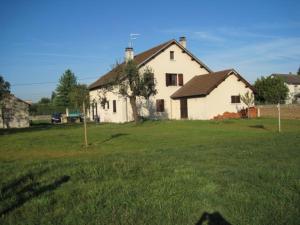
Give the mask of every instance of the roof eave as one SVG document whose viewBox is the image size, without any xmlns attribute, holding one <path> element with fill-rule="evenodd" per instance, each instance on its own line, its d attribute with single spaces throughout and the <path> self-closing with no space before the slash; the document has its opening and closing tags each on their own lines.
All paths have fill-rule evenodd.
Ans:
<svg viewBox="0 0 300 225">
<path fill-rule="evenodd" d="M 171 96 L 171 98 L 175 100 L 185 98 L 195 98 L 204 97 L 208 95 L 206 94 L 196 94 L 194 95 L 190 95 L 176 96 Z"/>
</svg>

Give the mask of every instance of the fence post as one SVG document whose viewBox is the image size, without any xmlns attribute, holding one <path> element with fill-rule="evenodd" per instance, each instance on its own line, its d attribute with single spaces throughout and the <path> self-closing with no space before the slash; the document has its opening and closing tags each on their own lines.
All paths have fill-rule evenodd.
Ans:
<svg viewBox="0 0 300 225">
<path fill-rule="evenodd" d="M 83 113 L 84 119 L 83 117 L 84 123 L 84 129 L 85 143 L 85 147 L 87 148 L 88 147 L 87 132 L 86 117 L 85 103 L 83 100 Z"/>
</svg>

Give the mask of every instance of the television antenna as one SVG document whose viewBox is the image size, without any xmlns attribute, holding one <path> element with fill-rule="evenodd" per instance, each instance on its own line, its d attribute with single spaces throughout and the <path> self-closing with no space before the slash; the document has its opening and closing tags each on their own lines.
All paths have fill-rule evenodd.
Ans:
<svg viewBox="0 0 300 225">
<path fill-rule="evenodd" d="M 141 34 L 135 33 L 130 33 L 129 47 L 133 48 L 133 40 L 136 40 L 140 35 Z"/>
</svg>

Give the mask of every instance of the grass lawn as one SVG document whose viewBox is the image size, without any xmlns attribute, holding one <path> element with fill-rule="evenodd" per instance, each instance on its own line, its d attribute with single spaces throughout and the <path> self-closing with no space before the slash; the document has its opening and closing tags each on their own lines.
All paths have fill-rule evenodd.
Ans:
<svg viewBox="0 0 300 225">
<path fill-rule="evenodd" d="M 300 120 L 282 120 L 282 134 L 277 134 L 276 119 L 254 119 L 250 120 L 204 121 L 149 121 L 137 126 L 133 124 L 118 124 L 88 125 L 90 147 L 86 150 L 83 146 L 83 131 L 81 125 L 35 125 L 34 128 L 8 131 L 0 130 L 0 224 L 160 224 L 164 225 L 207 224 L 198 220 L 204 212 L 213 213 L 208 218 L 213 225 L 218 224 L 212 220 L 224 220 L 234 225 L 267 225 L 300 224 Z"/>
</svg>

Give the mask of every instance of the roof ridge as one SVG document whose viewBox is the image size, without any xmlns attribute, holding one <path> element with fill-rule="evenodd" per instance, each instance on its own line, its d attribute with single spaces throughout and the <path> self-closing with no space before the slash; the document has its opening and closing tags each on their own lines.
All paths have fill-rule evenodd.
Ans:
<svg viewBox="0 0 300 225">
<path fill-rule="evenodd" d="M 161 46 L 162 47 L 174 41 L 174 39 L 172 39 L 168 41 L 157 45 L 151 48 L 139 53 L 138 54 L 134 56 L 134 58 L 142 54 L 152 50 Z"/>
</svg>

